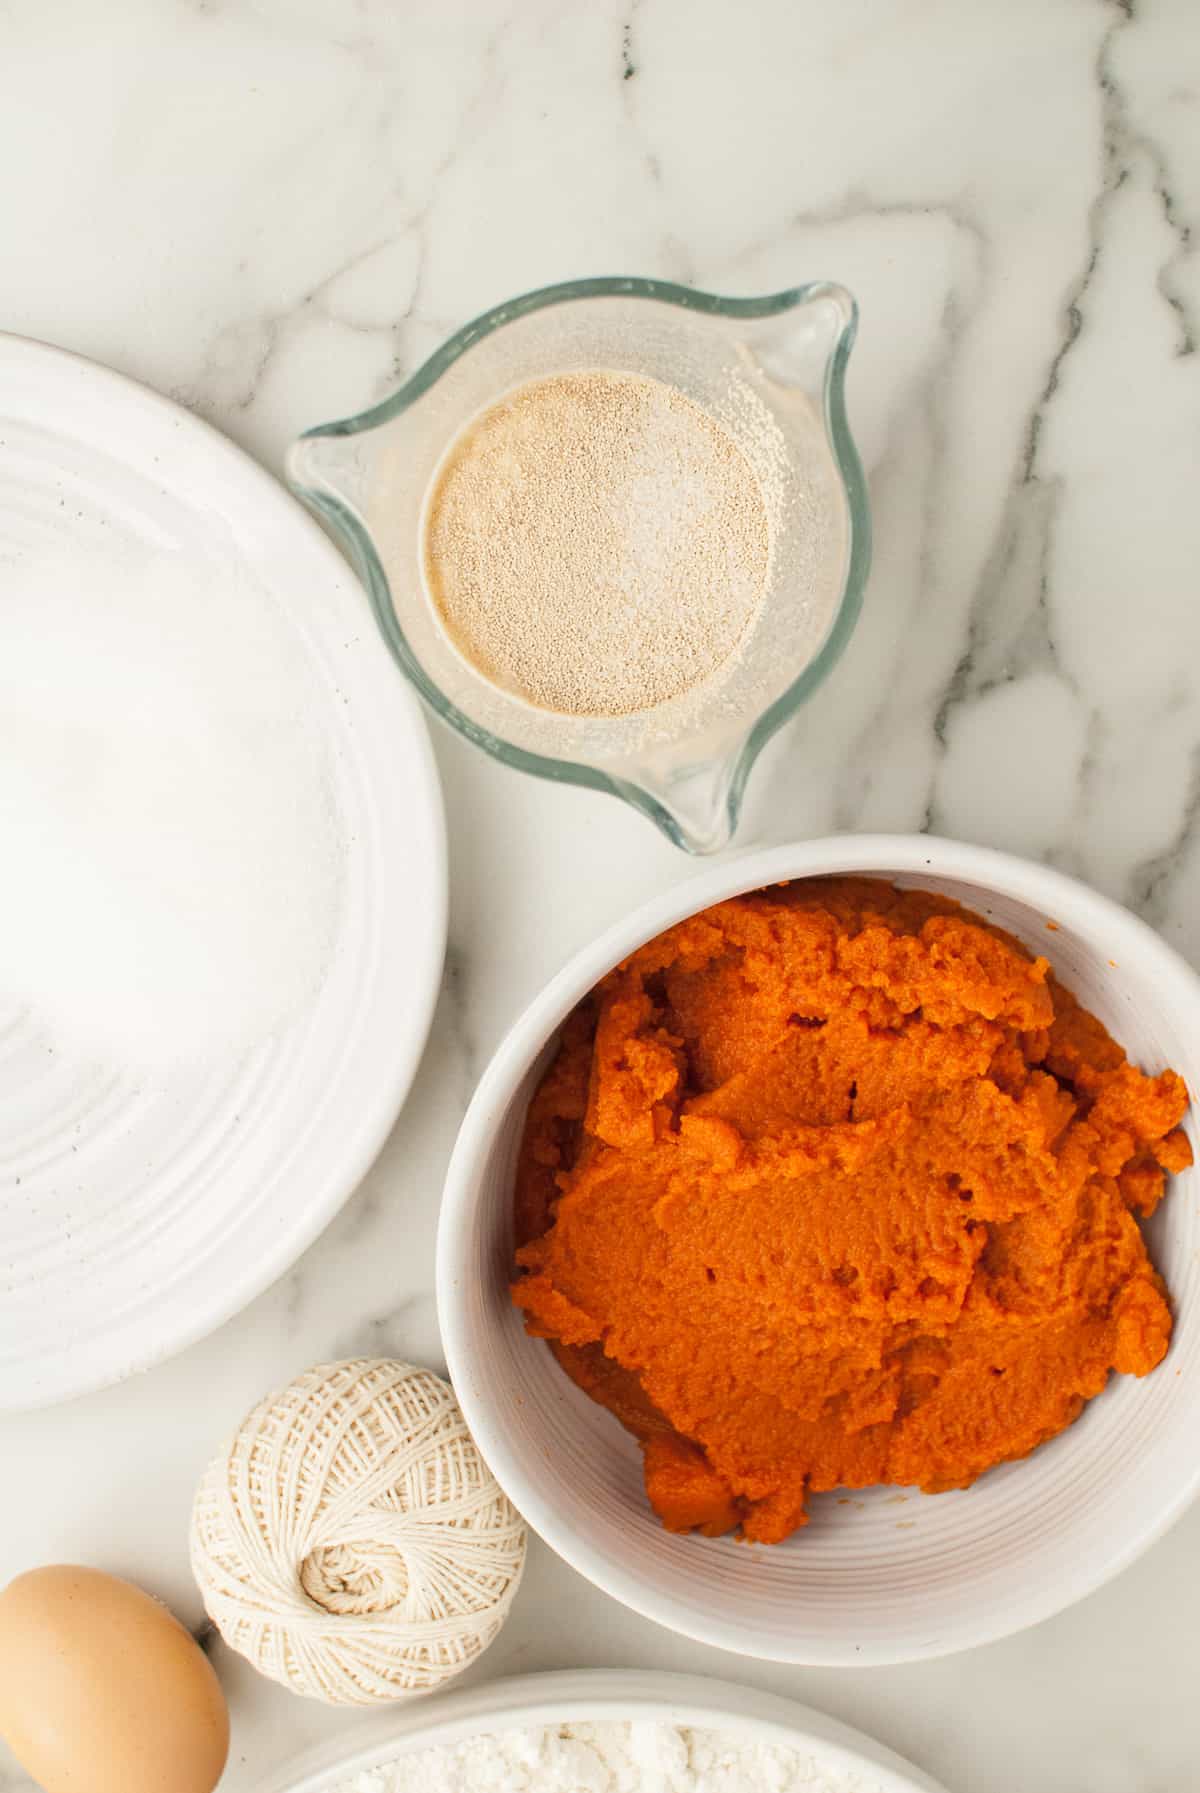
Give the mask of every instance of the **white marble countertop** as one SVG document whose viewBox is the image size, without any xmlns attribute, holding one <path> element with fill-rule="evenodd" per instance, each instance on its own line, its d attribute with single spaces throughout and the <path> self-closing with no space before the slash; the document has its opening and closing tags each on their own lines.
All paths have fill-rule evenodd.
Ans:
<svg viewBox="0 0 1200 1793">
<path fill-rule="evenodd" d="M 0 222 L 6 255 L 0 325 L 69 346 L 139 377 L 209 417 L 277 470 L 293 432 L 376 399 L 446 333 L 488 304 L 542 282 L 589 273 L 642 272 L 742 293 L 829 275 L 856 291 L 863 314 L 849 397 L 873 492 L 877 550 L 863 621 L 837 677 L 773 746 L 755 774 L 741 844 L 849 829 L 935 830 L 1049 859 L 1133 905 L 1200 964 L 1200 356 L 1200 39 L 1192 0 L 743 0 L 599 0 L 585 7 L 544 0 L 50 0 L 0 7 Z M 614 800 L 518 778 L 438 730 L 452 849 L 452 950 L 424 1070 L 382 1159 L 339 1219 L 285 1280 L 207 1342 L 142 1379 L 67 1407 L 0 1423 L 0 1580 L 41 1559 L 88 1559 L 141 1581 L 199 1622 L 185 1554 L 189 1498 L 205 1457 L 256 1396 L 314 1360 L 363 1351 L 440 1361 L 431 1261 L 440 1179 L 474 1077 L 507 1023 L 574 947 L 646 895 L 688 874 L 688 863 Z M 514 1618 L 475 1675 L 581 1665 L 681 1667 L 793 1693 L 870 1730 L 964 1793 L 1182 1793 L 1200 1773 L 1200 1509 L 1112 1586 L 1026 1636 L 944 1661 L 887 1670 L 809 1672 L 729 1657 L 654 1629 L 594 1591 L 537 1544 Z M 287 1696 L 218 1651 L 236 1727 L 228 1793 L 244 1793 L 295 1749 L 354 1722 Z"/>
</svg>

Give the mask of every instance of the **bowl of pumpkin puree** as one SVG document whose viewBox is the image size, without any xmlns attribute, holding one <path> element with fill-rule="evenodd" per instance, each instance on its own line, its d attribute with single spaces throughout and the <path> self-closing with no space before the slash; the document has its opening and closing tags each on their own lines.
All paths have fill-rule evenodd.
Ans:
<svg viewBox="0 0 1200 1793">
<path fill-rule="evenodd" d="M 516 1505 L 565 1559 L 633 1608 L 692 1636 L 757 1656 L 811 1663 L 888 1662 L 942 1653 L 1018 1630 L 1095 1588 L 1163 1530 L 1196 1490 L 1200 1399 L 1197 1193 L 1189 1087 L 1200 1088 L 1200 987 L 1188 966 L 1134 916 L 1060 874 L 987 850 L 928 839 L 862 837 L 773 850 L 713 869 L 647 907 L 576 957 L 515 1026 L 481 1083 L 451 1164 L 439 1235 L 439 1303 L 451 1372 L 475 1437 Z"/>
</svg>

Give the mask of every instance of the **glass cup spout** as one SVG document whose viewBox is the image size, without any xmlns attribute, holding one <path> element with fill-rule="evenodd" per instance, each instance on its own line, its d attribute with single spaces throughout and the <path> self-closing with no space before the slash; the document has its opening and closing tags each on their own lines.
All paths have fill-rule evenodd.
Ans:
<svg viewBox="0 0 1200 1793">
<path fill-rule="evenodd" d="M 637 807 L 680 848 L 693 854 L 717 851 L 733 838 L 747 777 L 764 743 L 830 672 L 857 620 L 871 552 L 866 485 L 846 419 L 844 385 L 857 311 L 845 289 L 823 281 L 760 298 L 726 299 L 661 282 L 618 278 L 574 282 L 528 294 L 494 309 L 457 333 L 392 396 L 366 413 L 312 429 L 293 443 L 286 466 L 290 487 L 331 527 L 361 576 L 384 641 L 432 710 L 474 743 L 520 771 L 610 792 Z M 739 443 L 761 478 L 775 480 L 777 503 L 766 586 L 758 613 L 723 676 L 643 713 L 615 716 L 563 715 L 539 708 L 486 679 L 450 642 L 424 589 L 421 541 L 424 501 L 447 446 L 468 422 L 503 394 L 533 379 L 596 368 L 645 374 L 674 386 L 725 422 L 736 441 L 747 394 L 770 421 L 770 442 L 748 437 Z"/>
</svg>

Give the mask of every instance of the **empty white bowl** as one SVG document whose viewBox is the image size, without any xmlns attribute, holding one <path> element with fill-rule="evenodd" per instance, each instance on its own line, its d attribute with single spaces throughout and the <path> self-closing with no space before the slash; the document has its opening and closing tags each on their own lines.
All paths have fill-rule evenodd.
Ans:
<svg viewBox="0 0 1200 1793">
<path fill-rule="evenodd" d="M 576 956 L 527 1009 L 496 1052 L 466 1116 L 448 1174 L 438 1239 L 438 1302 L 449 1368 L 469 1425 L 499 1480 L 528 1521 L 565 1560 L 610 1594 L 647 1617 L 710 1644 L 762 1658 L 809 1664 L 876 1664 L 936 1656 L 1010 1634 L 1067 1607 L 1126 1566 L 1176 1519 L 1200 1486 L 1200 1171 L 1179 1175 L 1147 1232 L 1175 1306 L 1176 1328 L 1167 1361 L 1145 1381 L 1117 1375 L 1074 1425 L 1027 1460 L 994 1469 L 967 1491 L 930 1496 L 893 1488 L 810 1500 L 811 1524 L 786 1544 L 769 1548 L 665 1533 L 646 1502 L 638 1446 L 617 1422 L 572 1385 L 542 1342 L 529 1339 L 509 1298 L 513 1254 L 511 1204 L 515 1152 L 528 1102 L 564 1017 L 610 967 L 664 928 L 731 895 L 786 879 L 856 872 L 945 893 L 1004 927 L 1051 960 L 1063 980 L 1147 1071 L 1172 1066 L 1200 1093 L 1200 979 L 1152 930 L 1112 902 L 1055 872 L 1004 854 L 925 837 L 843 837 L 774 849 L 715 866 L 649 903 Z"/>
</svg>

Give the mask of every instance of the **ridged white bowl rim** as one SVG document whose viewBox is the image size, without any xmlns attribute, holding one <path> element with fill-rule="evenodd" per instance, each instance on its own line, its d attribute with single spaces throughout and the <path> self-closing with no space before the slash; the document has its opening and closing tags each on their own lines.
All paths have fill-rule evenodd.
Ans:
<svg viewBox="0 0 1200 1793">
<path fill-rule="evenodd" d="M 369 1009 L 352 1041 L 329 1036 L 324 1043 L 332 1076 L 351 1049 L 357 1071 L 354 1105 L 321 1133 L 267 1248 L 251 1257 L 238 1249 L 236 1218 L 226 1229 L 219 1274 L 191 1278 L 185 1290 L 167 1289 L 149 1313 L 111 1321 L 87 1346 L 65 1343 L 54 1359 L 28 1364 L 25 1382 L 0 1374 L 0 1411 L 28 1410 L 76 1397 L 142 1372 L 216 1330 L 280 1277 L 327 1226 L 368 1171 L 391 1130 L 421 1061 L 439 992 L 447 929 L 448 893 L 446 828 L 439 775 L 420 705 L 379 641 L 355 574 L 318 525 L 265 468 L 215 427 L 136 380 L 57 346 L 0 331 L 0 368 L 20 390 L 33 389 L 49 425 L 68 415 L 84 442 L 99 434 L 120 444 L 124 460 L 197 508 L 207 504 L 213 529 L 225 523 L 235 491 L 238 517 L 251 515 L 278 558 L 277 580 L 303 581 L 330 598 L 320 625 L 324 641 L 348 650 L 347 633 L 365 645 L 337 663 L 358 710 L 354 754 L 362 766 L 363 820 L 373 831 L 373 903 L 387 903 L 405 878 L 412 886 L 413 944 L 401 947 L 395 925 L 379 928 L 387 960 L 375 966 Z M 409 775 L 412 801 L 402 808 L 394 793 L 400 757 Z M 199 483 L 177 488 L 179 460 Z M 415 869 L 407 853 L 414 841 L 419 847 Z"/>
</svg>

